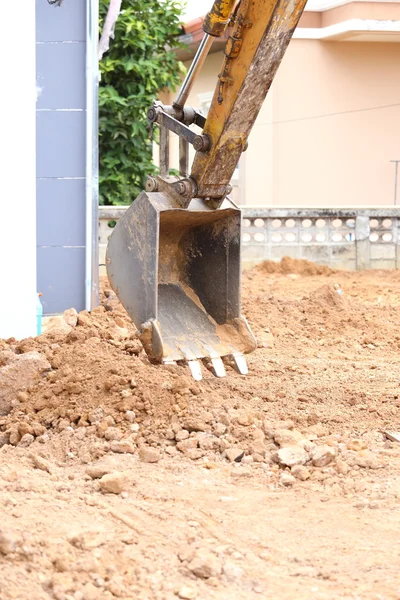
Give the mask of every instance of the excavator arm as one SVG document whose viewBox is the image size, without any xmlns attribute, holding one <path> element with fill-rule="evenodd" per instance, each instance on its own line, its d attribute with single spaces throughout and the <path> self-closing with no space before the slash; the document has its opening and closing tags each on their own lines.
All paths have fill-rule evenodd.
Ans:
<svg viewBox="0 0 400 600">
<path fill-rule="evenodd" d="M 230 181 L 241 154 L 246 148 L 249 135 L 303 11 L 307 0 L 242 0 L 238 3 L 234 0 L 217 0 L 203 22 L 204 37 L 176 101 L 170 106 L 164 106 L 157 102 L 149 112 L 149 119 L 177 133 L 183 140 L 192 144 L 197 151 L 188 179 L 173 183 L 174 188 L 184 199 L 180 201 L 185 205 L 193 196 L 205 198 L 212 207 L 218 207 L 230 191 Z M 196 77 L 211 47 L 214 38 L 222 35 L 228 32 L 223 62 L 209 112 L 205 123 L 195 109 L 185 109 L 186 102 Z M 187 167 L 187 145 L 180 143 L 180 163 L 186 166 L 180 171 L 183 176 Z M 194 122 L 204 130 L 198 137 L 192 131 L 192 140 L 187 138 L 187 129 Z M 165 163 L 165 146 L 161 145 L 161 164 Z"/>
<path fill-rule="evenodd" d="M 230 22 L 228 39 L 225 49 L 225 56 L 212 102 L 203 132 L 210 140 L 210 150 L 206 152 L 197 152 L 191 171 L 191 177 L 196 183 L 196 195 L 206 198 L 219 199 L 225 197 L 228 186 L 241 154 L 245 149 L 249 135 L 306 4 L 306 0 L 242 0 Z M 219 14 L 224 22 L 228 11 L 235 2 L 220 2 L 215 3 L 213 9 L 204 22 L 204 30 L 212 36 Z"/>
<path fill-rule="evenodd" d="M 200 360 L 218 377 L 225 376 L 225 362 L 243 375 L 247 373 L 245 354 L 254 351 L 257 345 L 247 321 L 241 313 L 240 294 L 241 262 L 241 211 L 228 197 L 231 190 L 230 181 L 241 154 L 245 150 L 250 132 L 304 8 L 305 0 L 217 0 L 203 22 L 205 34 L 175 102 L 170 107 L 156 101 L 148 112 L 148 119 L 160 127 L 160 174 L 148 178 L 145 191 L 135 200 L 117 224 L 109 241 L 106 258 L 107 271 L 110 282 L 138 329 L 143 346 L 151 361 L 166 364 L 188 364 L 195 380 L 203 378 Z M 222 35 L 227 38 L 223 63 L 207 118 L 186 103 L 196 77 L 202 66 L 215 38 Z M 169 174 L 169 135 L 171 131 L 179 136 L 179 178 Z M 190 171 L 189 166 L 189 143 L 197 151 Z M 194 131 L 193 124 L 200 129 L 201 133 Z"/>
</svg>

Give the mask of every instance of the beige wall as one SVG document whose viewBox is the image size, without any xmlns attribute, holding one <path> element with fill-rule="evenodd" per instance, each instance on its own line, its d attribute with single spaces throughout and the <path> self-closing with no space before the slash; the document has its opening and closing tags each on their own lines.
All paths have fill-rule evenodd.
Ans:
<svg viewBox="0 0 400 600">
<path fill-rule="evenodd" d="M 274 98 L 274 125 L 265 127 L 273 137 L 274 152 L 273 177 L 273 203 L 280 205 L 332 206 L 390 204 L 393 198 L 394 168 L 390 160 L 400 158 L 400 106 L 363 111 L 359 109 L 398 104 L 400 97 L 400 44 L 325 42 L 306 40 L 294 40 L 282 64 L 275 83 Z M 320 118 L 312 117 L 333 114 Z"/>
<path fill-rule="evenodd" d="M 359 110 L 400 103 L 400 43 L 334 42 L 294 39 L 286 54 L 269 95 L 260 113 L 249 140 L 249 148 L 242 158 L 240 166 L 240 196 L 235 192 L 236 199 L 249 205 L 308 206 L 387 205 L 393 203 L 394 183 L 394 165 L 388 161 L 400 158 L 400 106 L 368 110 Z M 217 74 L 222 61 L 222 52 L 210 54 L 188 102 L 198 107 L 201 94 L 210 92 L 215 88 Z M 174 155 L 177 151 L 177 141 L 173 141 Z"/>
</svg>

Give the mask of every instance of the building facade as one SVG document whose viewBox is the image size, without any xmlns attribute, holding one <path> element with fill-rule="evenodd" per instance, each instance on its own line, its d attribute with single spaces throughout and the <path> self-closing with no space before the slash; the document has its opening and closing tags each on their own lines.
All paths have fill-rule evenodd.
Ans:
<svg viewBox="0 0 400 600">
<path fill-rule="evenodd" d="M 234 178 L 234 198 L 242 205 L 325 207 L 394 205 L 395 161 L 400 159 L 400 2 L 374 2 L 338 2 L 315 9 L 306 8 L 249 139 L 249 148 L 243 155 Z M 224 42 L 217 39 L 189 99 L 189 103 L 207 110 L 222 62 Z M 184 40 L 190 48 L 178 55 L 188 65 L 202 37 L 202 18 L 186 23 Z"/>
</svg>

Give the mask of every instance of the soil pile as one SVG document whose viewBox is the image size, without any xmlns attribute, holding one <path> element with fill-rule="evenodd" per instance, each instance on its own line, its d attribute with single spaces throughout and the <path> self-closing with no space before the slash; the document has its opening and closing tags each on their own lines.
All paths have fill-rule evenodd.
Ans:
<svg viewBox="0 0 400 600">
<path fill-rule="evenodd" d="M 248 357 L 250 374 L 244 378 L 227 365 L 227 379 L 218 379 L 203 366 L 203 380 L 195 383 L 186 367 L 151 365 L 141 346 L 136 330 L 104 280 L 101 306 L 90 313 L 71 310 L 49 322 L 45 335 L 20 341 L 0 340 L 0 482 L 4 495 L 5 528 L 0 530 L 0 573 L 4 580 L 2 600 L 31 597 L 23 582 L 28 580 L 38 599 L 75 600 L 125 598 L 238 598 L 268 597 L 308 598 L 310 586 L 301 588 L 271 563 L 271 548 L 263 548 L 261 539 L 251 542 L 238 530 L 230 537 L 229 529 L 237 511 L 226 499 L 242 495 L 244 531 L 260 527 L 251 519 L 264 510 L 254 504 L 259 489 L 283 496 L 297 513 L 296 496 L 289 496 L 292 489 L 309 503 L 339 499 L 345 516 L 347 502 L 356 509 L 392 509 L 400 497 L 400 444 L 388 439 L 384 430 L 399 430 L 400 388 L 398 315 L 400 280 L 396 272 L 343 273 L 287 258 L 274 271 L 268 262 L 243 275 L 243 310 L 258 340 L 258 350 Z M 322 598 L 341 597 L 341 589 L 355 581 L 342 563 L 339 580 L 329 571 Z M 296 576 L 321 583 L 318 547 Z M 36 517 L 41 527 L 31 539 L 25 533 Z M 265 577 L 265 561 L 269 562 L 268 574 L 276 570 L 276 583 Z M 291 519 L 283 506 L 275 521 Z M 47 501 L 54 514 L 33 516 L 44 509 Z M 59 506 L 62 510 L 62 523 L 53 524 Z M 28 511 L 16 497 L 32 504 Z M 11 566 L 2 565 L 2 554 Z M 54 526 L 58 532 L 47 539 Z"/>
</svg>

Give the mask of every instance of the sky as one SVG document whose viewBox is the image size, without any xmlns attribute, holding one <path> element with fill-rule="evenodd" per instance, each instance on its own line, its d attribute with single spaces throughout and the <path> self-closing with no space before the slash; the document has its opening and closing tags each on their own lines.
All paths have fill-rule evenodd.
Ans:
<svg viewBox="0 0 400 600">
<path fill-rule="evenodd" d="M 213 0 L 186 0 L 186 8 L 184 16 L 186 20 L 196 19 L 194 18 L 205 15 L 210 9 L 213 3 Z M 326 0 L 308 0 L 307 8 L 315 10 L 321 8 L 326 5 L 331 3 Z"/>
</svg>

